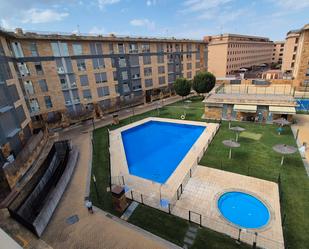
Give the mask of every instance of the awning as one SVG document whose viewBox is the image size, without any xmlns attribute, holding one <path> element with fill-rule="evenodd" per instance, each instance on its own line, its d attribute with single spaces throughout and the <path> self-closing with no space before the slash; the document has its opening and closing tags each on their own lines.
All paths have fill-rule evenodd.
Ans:
<svg viewBox="0 0 309 249">
<path fill-rule="evenodd" d="M 295 107 L 291 107 L 275 106 L 269 106 L 269 112 L 281 114 L 295 114 L 296 112 Z"/>
<path fill-rule="evenodd" d="M 244 112 L 255 113 L 257 110 L 257 106 L 255 105 L 234 105 L 233 110 L 235 111 Z"/>
</svg>

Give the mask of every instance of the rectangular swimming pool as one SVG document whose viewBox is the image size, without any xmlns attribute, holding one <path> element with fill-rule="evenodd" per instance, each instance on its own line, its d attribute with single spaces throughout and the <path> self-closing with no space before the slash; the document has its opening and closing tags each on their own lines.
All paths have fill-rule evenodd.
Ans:
<svg viewBox="0 0 309 249">
<path fill-rule="evenodd" d="M 309 111 L 309 99 L 297 99 L 296 102 L 297 100 L 297 105 L 296 110 L 299 111 Z"/>
<path fill-rule="evenodd" d="M 121 132 L 122 139 L 126 157 L 128 168 L 130 174 L 163 184 L 165 183 L 194 144 L 206 128 L 205 126 L 182 124 L 157 121 L 150 121 Z"/>
</svg>

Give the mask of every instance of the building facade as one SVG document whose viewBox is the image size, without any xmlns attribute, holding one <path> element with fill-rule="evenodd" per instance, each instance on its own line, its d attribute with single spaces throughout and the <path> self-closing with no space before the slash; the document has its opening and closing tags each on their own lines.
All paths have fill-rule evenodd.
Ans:
<svg viewBox="0 0 309 249">
<path fill-rule="evenodd" d="M 15 69 L 12 64 L 12 69 L 18 75 L 34 126 L 40 122 L 55 123 L 79 119 L 84 115 L 93 115 L 100 117 L 103 113 L 117 110 L 122 107 L 151 101 L 157 98 L 161 98 L 173 94 L 173 82 L 180 77 L 191 79 L 201 70 L 207 69 L 207 43 L 203 41 L 168 39 L 117 37 L 113 35 L 107 37 L 69 34 L 68 35 L 52 34 L 24 33 L 20 28 L 14 32 L 2 32 L 2 38 L 10 52 L 8 59 L 15 62 Z"/>
<path fill-rule="evenodd" d="M 298 49 L 299 39 L 300 34 L 298 30 L 293 30 L 295 31 L 289 31 L 287 34 L 285 43 L 284 48 L 284 52 L 282 66 L 282 71 L 287 75 L 292 75 L 295 64 L 296 54 Z"/>
<path fill-rule="evenodd" d="M 272 61 L 270 62 L 277 64 L 282 64 L 283 57 L 284 51 L 284 46 L 285 42 L 283 41 L 278 41 L 274 42 L 273 48 Z"/>
<path fill-rule="evenodd" d="M 30 116 L 26 104 L 23 91 L 21 87 L 21 83 L 14 59 L 11 55 L 10 50 L 4 36 L 0 36 L 0 166 L 4 163 L 5 159 L 12 155 L 15 157 L 21 150 L 23 146 L 31 136 L 32 133 Z"/>
<path fill-rule="evenodd" d="M 272 60 L 273 44 L 268 38 L 233 34 L 221 34 L 223 35 L 209 36 L 204 37 L 204 41 L 209 43 L 208 46 L 208 71 L 213 73 L 218 78 L 232 75 L 240 69 L 243 68 L 249 68 L 253 66 L 257 66 L 265 63 L 269 64 Z"/>
</svg>

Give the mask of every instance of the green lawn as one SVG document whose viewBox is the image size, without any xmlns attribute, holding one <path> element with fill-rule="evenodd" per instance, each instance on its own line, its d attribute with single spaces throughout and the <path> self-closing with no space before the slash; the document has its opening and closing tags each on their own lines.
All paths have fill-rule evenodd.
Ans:
<svg viewBox="0 0 309 249">
<path fill-rule="evenodd" d="M 269 125 L 259 125 L 251 123 L 236 123 L 251 133 L 262 134 L 261 138 L 258 140 L 242 137 L 238 138 L 241 147 L 233 150 L 233 157 L 230 161 L 228 158 L 228 149 L 222 145 L 222 140 L 236 137 L 234 133 L 228 129 L 228 123 L 224 122 L 204 156 L 201 160 L 199 164 L 241 174 L 248 175 L 267 180 L 277 182 L 279 174 L 280 173 L 282 181 L 281 187 L 282 191 L 281 207 L 282 215 L 286 214 L 286 219 L 284 228 L 284 232 L 286 243 L 286 248 L 296 248 L 303 249 L 308 248 L 309 242 L 309 220 L 308 216 L 309 212 L 309 182 L 299 152 L 286 157 L 283 167 L 280 166 L 281 156 L 272 150 L 272 146 L 279 143 L 283 143 L 296 146 L 296 144 L 290 128 L 286 128 L 282 135 L 278 135 L 276 131 L 277 126 Z"/>
<path fill-rule="evenodd" d="M 303 249 L 308 248 L 309 240 L 309 221 L 308 217 L 309 211 L 309 182 L 307 177 L 300 157 L 298 153 L 286 158 L 284 166 L 280 168 L 280 156 L 272 151 L 272 146 L 278 143 L 283 143 L 295 145 L 294 139 L 290 129 L 286 128 L 282 135 L 277 135 L 276 130 L 277 126 L 267 125 L 261 125 L 250 123 L 233 123 L 241 126 L 247 129 L 250 134 L 261 134 L 262 136 L 256 140 L 249 137 L 240 137 L 241 148 L 233 150 L 233 158 L 228 161 L 228 149 L 221 144 L 222 140 L 236 137 L 228 128 L 228 123 L 224 122 L 221 127 L 200 163 L 200 164 L 241 174 L 248 175 L 276 182 L 280 172 L 282 183 L 282 191 L 283 193 L 281 202 L 282 214 L 286 214 L 286 218 L 284 232 L 286 243 L 286 248 L 290 248 Z M 108 126 L 95 130 L 94 134 L 93 173 L 96 177 L 100 196 L 100 200 L 97 199 L 93 183 L 91 183 L 91 197 L 95 205 L 111 213 L 118 215 L 112 208 L 111 201 L 111 194 L 105 190 L 109 185 L 108 133 L 107 129 L 114 129 L 132 122 L 151 116 L 157 116 L 157 111 L 155 110 L 121 121 L 118 126 Z M 131 217 L 130 222 L 158 235 L 176 243 L 183 241 L 183 235 L 181 231 L 185 229 L 184 221 L 169 215 L 145 206 L 140 206 Z M 194 248 L 236 248 L 240 248 L 229 238 L 223 235 L 204 229 L 200 231 Z M 189 105 L 191 109 L 186 109 L 186 119 L 200 121 L 203 113 L 203 104 L 200 98 L 194 97 Z M 182 101 L 160 109 L 160 117 L 179 118 L 183 114 L 184 110 Z M 179 229 L 179 232 L 168 232 L 164 224 L 169 227 L 173 224 L 175 230 Z M 159 222 L 163 226 L 157 227 L 156 221 L 163 219 L 165 223 Z M 205 232 L 209 235 L 204 236 Z"/>
<path fill-rule="evenodd" d="M 183 241 L 186 233 L 189 226 L 189 222 L 176 216 L 170 215 L 166 213 L 159 210 L 148 207 L 140 204 L 133 214 L 129 219 L 129 222 L 138 226 L 154 234 L 172 242 L 180 246 L 183 246 Z M 197 237 L 194 244 L 192 248 L 197 249 L 247 249 L 252 248 L 244 243 L 240 245 L 236 244 L 234 239 L 211 230 L 206 228 L 199 228 Z"/>
</svg>

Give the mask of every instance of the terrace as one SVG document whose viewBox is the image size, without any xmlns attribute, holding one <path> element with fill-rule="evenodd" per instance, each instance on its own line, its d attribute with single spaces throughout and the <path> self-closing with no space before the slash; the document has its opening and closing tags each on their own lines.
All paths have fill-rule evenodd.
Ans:
<svg viewBox="0 0 309 249">
<path fill-rule="evenodd" d="M 245 128 L 247 133 L 259 134 L 259 136 L 240 137 L 241 147 L 234 152 L 233 160 L 227 158 L 228 150 L 222 146 L 222 140 L 231 138 L 234 134 L 228 128 L 228 124 L 223 122 L 219 131 L 200 161 L 197 171 L 203 171 L 203 166 L 220 169 L 218 172 L 226 171 L 257 178 L 272 182 L 279 187 L 282 220 L 280 222 L 280 210 L 276 216 L 280 227 L 282 221 L 285 243 L 285 247 L 300 248 L 305 248 L 309 242 L 309 238 L 306 232 L 309 226 L 309 222 L 305 215 L 305 210 L 309 209 L 308 202 L 305 202 L 307 190 L 309 189 L 307 176 L 299 154 L 297 153 L 286 158 L 285 165 L 280 168 L 280 156 L 271 150 L 274 144 L 281 143 L 296 145 L 290 129 L 286 129 L 282 135 L 278 135 L 274 125 L 264 125 L 249 123 L 234 123 Z M 113 130 L 138 120 L 151 116 L 157 116 L 178 119 L 183 112 L 183 103 L 177 103 L 162 108 L 158 111 L 152 111 L 123 120 L 116 126 L 110 126 L 99 129 L 94 132 L 94 138 L 93 173 L 97 179 L 98 189 L 107 189 L 100 193 L 100 200 L 96 195 L 93 183 L 91 190 L 91 197 L 96 206 L 120 216 L 120 214 L 113 210 L 110 191 L 108 191 L 110 170 L 109 171 L 108 130 Z M 191 223 L 187 223 L 188 216 L 179 218 L 175 216 L 150 207 L 146 202 L 145 205 L 139 205 L 128 221 L 177 244 L 182 246 L 186 231 Z M 205 243 L 211 248 L 247 248 L 246 244 L 236 245 L 231 238 L 237 239 L 232 235 L 227 236 L 204 227 L 201 227 L 198 232 L 192 248 L 204 248 Z M 188 120 L 200 121 L 203 113 L 203 104 L 200 99 L 194 98 L 186 111 Z M 179 199 L 191 196 L 186 194 L 189 188 L 185 190 Z M 282 245 L 282 241 L 275 239 L 274 244 Z M 242 232 L 240 241 L 246 241 L 245 237 Z M 257 195 L 267 199 L 267 195 L 262 193 Z M 190 182 L 196 175 L 194 173 L 187 186 L 190 186 Z M 250 191 L 250 187 L 245 184 L 243 187 Z M 190 221 L 194 223 L 196 218 L 191 217 Z M 262 236 L 258 236 L 258 247 Z M 278 205 L 276 204 L 273 209 L 277 211 Z M 270 248 L 282 248 L 277 245 Z M 273 202 L 272 197 L 266 202 Z M 265 184 L 264 191 L 269 189 Z M 185 208 L 190 207 L 185 204 Z"/>
</svg>

